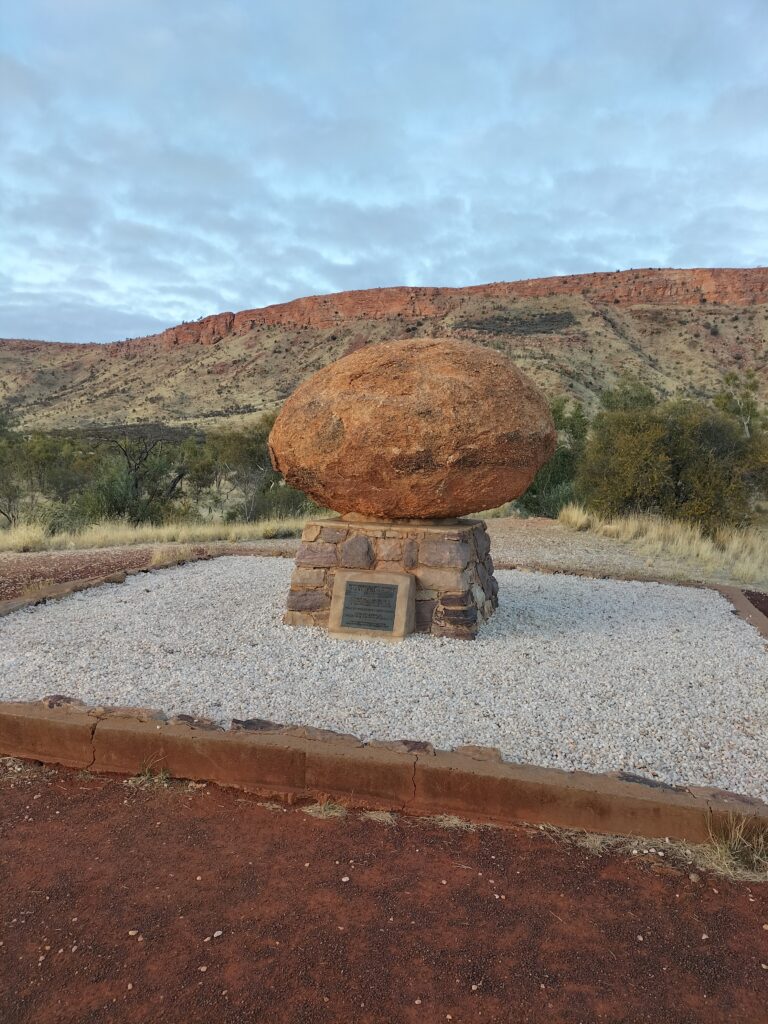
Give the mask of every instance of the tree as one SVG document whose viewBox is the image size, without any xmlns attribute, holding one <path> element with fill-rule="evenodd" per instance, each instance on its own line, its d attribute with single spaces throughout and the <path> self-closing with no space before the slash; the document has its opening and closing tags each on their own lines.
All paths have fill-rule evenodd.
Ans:
<svg viewBox="0 0 768 1024">
<path fill-rule="evenodd" d="M 765 472 L 765 449 L 754 437 L 747 437 L 738 418 L 699 401 L 676 401 L 624 408 L 611 402 L 596 416 L 577 477 L 577 491 L 589 507 L 606 514 L 654 513 L 696 522 L 711 534 L 719 525 L 748 523 L 759 486 Z"/>
<path fill-rule="evenodd" d="M 19 522 L 24 494 L 23 481 L 23 460 L 21 456 L 19 439 L 8 431 L 0 434 L 0 517 L 7 526 L 14 526 Z"/>
<path fill-rule="evenodd" d="M 183 443 L 189 439 L 189 431 L 154 425 L 106 429 L 91 434 L 92 441 L 112 456 L 104 460 L 100 473 L 83 495 L 83 512 L 90 518 L 124 518 L 134 524 L 162 521 L 169 513 L 175 501 L 181 496 L 183 483 L 188 471 L 186 456 L 190 449 Z"/>
<path fill-rule="evenodd" d="M 728 373 L 724 378 L 722 388 L 714 398 L 715 405 L 724 412 L 739 420 L 748 439 L 755 430 L 763 429 L 765 422 L 765 414 L 761 412 L 758 400 L 759 381 L 755 372 L 751 370 L 742 376 L 735 372 Z"/>
<path fill-rule="evenodd" d="M 557 446 L 552 458 L 539 470 L 531 486 L 518 501 L 518 505 L 529 514 L 555 518 L 563 506 L 574 498 L 574 484 L 578 466 L 582 458 L 589 425 L 588 419 L 580 402 L 571 402 L 564 396 L 559 396 L 552 401 L 550 406 L 557 431 Z"/>
</svg>

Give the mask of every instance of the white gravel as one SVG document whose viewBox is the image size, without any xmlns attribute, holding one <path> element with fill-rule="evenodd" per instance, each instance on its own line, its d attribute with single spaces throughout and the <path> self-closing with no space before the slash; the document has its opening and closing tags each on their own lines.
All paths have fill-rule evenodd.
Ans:
<svg viewBox="0 0 768 1024">
<path fill-rule="evenodd" d="M 252 717 L 331 728 L 368 738 L 428 740 L 442 750 L 464 743 L 498 746 L 508 760 L 592 771 L 624 770 L 675 783 L 714 785 L 768 800 L 768 654 L 765 641 L 715 592 L 647 583 L 590 580 L 571 576 L 498 571 L 501 607 L 474 643 L 414 636 L 399 644 L 336 640 L 320 630 L 282 626 L 281 617 L 292 565 L 287 559 L 226 557 L 128 578 L 124 584 L 103 586 L 0 619 L 0 700 L 28 700 L 59 692 L 93 703 L 146 706 L 223 720 Z"/>
</svg>

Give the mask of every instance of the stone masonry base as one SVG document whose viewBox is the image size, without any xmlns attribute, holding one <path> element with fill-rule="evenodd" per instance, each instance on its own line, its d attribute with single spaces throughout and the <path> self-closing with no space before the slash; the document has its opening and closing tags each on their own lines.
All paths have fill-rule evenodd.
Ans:
<svg viewBox="0 0 768 1024">
<path fill-rule="evenodd" d="M 416 580 L 415 632 L 473 640 L 481 623 L 490 617 L 498 605 L 498 586 L 493 574 L 489 536 L 484 521 L 474 520 L 418 521 L 355 520 L 349 517 L 308 522 L 304 529 L 292 577 L 284 622 L 293 625 L 327 626 L 335 575 L 338 569 L 372 570 L 410 573 Z"/>
</svg>

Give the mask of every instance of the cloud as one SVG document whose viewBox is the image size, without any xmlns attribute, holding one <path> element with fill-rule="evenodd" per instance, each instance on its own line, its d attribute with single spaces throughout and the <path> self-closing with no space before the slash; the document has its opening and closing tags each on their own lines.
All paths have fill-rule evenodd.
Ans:
<svg viewBox="0 0 768 1024">
<path fill-rule="evenodd" d="M 735 0 L 721 9 L 689 0 L 635 4 L 542 0 L 532 5 L 500 0 L 395 0 L 376 6 L 352 0 L 284 0 L 279 4 L 197 0 L 30 0 L 6 13 L 0 84 L 6 97 L 0 125 L 0 335 L 109 341 L 221 310 L 247 308 L 315 292 L 399 284 L 449 285 L 642 265 L 754 265 L 764 260 L 768 241 L 764 184 L 768 177 L 768 121 L 764 116 L 768 72 L 764 58 L 768 11 L 762 0 Z"/>
</svg>

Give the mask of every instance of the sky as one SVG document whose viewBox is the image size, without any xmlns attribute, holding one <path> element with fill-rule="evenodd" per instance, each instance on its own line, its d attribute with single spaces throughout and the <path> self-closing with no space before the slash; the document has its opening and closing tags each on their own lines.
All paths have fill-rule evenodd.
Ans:
<svg viewBox="0 0 768 1024">
<path fill-rule="evenodd" d="M 503 280 L 649 266 L 752 266 L 768 264 L 768 4 L 762 0 L 185 0 L 28 0 L 3 4 L 0 16 L 0 336 L 67 341 L 106 341 L 140 335 L 217 312 L 253 308 L 310 294 L 395 285 L 466 285 Z"/>
</svg>

